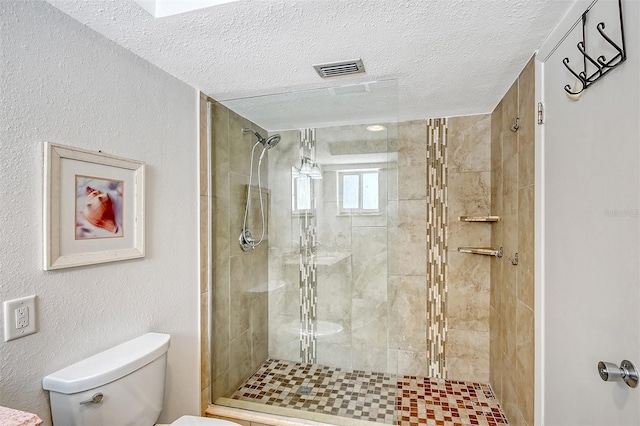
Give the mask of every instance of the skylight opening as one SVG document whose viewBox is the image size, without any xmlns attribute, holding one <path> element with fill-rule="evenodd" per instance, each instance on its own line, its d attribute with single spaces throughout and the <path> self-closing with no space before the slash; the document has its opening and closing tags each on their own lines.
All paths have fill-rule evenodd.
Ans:
<svg viewBox="0 0 640 426">
<path fill-rule="evenodd" d="M 133 0 L 140 6 L 156 18 L 161 18 L 189 12 L 195 10 L 202 9 L 219 5 L 234 2 L 240 0 Z"/>
</svg>

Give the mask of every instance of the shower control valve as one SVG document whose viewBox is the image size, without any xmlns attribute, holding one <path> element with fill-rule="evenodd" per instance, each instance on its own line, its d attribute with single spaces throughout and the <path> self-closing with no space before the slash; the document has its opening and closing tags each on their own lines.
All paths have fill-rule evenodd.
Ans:
<svg viewBox="0 0 640 426">
<path fill-rule="evenodd" d="M 256 245 L 255 240 L 251 232 L 247 229 L 243 229 L 240 234 L 239 239 L 239 243 L 243 251 L 248 251 L 251 249 L 255 249 Z"/>
</svg>

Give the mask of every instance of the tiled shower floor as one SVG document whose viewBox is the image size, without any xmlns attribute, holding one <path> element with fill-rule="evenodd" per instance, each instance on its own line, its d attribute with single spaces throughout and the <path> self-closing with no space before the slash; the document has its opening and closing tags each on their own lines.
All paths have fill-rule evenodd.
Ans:
<svg viewBox="0 0 640 426">
<path fill-rule="evenodd" d="M 507 425 L 507 421 L 490 387 L 485 384 L 410 376 L 395 376 L 390 374 L 326 367 L 314 364 L 305 364 L 269 359 L 249 380 L 234 393 L 233 399 L 293 409 L 401 426 L 420 425 Z"/>
</svg>

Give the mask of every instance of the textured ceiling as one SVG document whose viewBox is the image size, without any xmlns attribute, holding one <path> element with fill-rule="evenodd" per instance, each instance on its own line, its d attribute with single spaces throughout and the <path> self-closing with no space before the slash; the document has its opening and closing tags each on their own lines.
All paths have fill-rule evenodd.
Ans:
<svg viewBox="0 0 640 426">
<path fill-rule="evenodd" d="M 331 87 L 383 80 L 394 81 L 397 93 L 386 114 L 401 120 L 486 113 L 494 108 L 526 63 L 571 5 L 573 0 L 245 0 L 156 20 L 132 0 L 47 0 L 50 4 L 174 76 L 220 101 L 292 92 Z M 249 118 L 268 130 L 311 124 L 308 118 L 296 119 L 295 114 L 300 108 L 282 108 L 282 123 L 270 107 L 269 116 L 262 116 L 256 105 L 261 99 L 252 99 Z M 313 64 L 358 58 L 363 60 L 367 73 L 324 80 L 315 73 Z M 311 121 L 330 123 L 334 120 L 319 113 Z M 352 108 L 362 108 L 362 96 L 354 96 Z M 234 102 L 235 109 L 242 114 L 242 102 Z M 319 96 L 311 96 L 318 106 L 323 102 Z M 375 110 L 379 112 L 386 107 L 383 101 Z M 363 103 L 381 103 L 377 98 Z M 342 104 L 350 102 L 347 96 L 341 99 Z M 346 116 L 341 124 L 350 121 Z"/>
</svg>

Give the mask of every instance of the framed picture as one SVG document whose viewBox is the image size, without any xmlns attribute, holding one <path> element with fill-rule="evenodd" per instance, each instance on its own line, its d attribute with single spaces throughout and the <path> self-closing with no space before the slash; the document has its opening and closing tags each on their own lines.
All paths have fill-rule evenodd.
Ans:
<svg viewBox="0 0 640 426">
<path fill-rule="evenodd" d="M 144 204 L 145 166 L 142 162 L 51 143 L 45 143 L 44 200 L 44 270 L 51 270 L 144 257 Z"/>
</svg>

